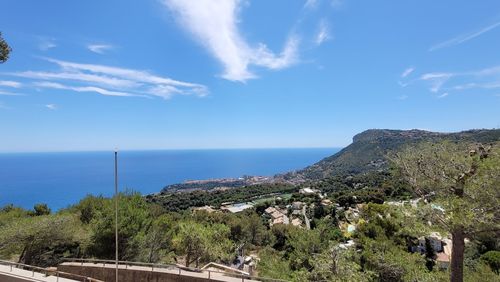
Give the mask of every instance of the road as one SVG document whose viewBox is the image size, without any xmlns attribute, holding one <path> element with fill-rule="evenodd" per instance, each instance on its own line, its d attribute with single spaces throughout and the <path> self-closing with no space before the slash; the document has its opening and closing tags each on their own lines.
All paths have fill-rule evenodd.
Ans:
<svg viewBox="0 0 500 282">
<path fill-rule="evenodd" d="M 302 209 L 302 213 L 304 217 L 306 226 L 307 229 L 310 230 L 310 221 L 307 216 L 306 211 L 306 206 L 307 206 L 305 203 Z"/>
</svg>

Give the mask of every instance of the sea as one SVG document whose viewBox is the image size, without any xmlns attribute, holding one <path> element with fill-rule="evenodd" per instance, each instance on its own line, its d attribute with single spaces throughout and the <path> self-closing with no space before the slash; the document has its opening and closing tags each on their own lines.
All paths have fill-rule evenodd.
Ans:
<svg viewBox="0 0 500 282">
<path fill-rule="evenodd" d="M 301 169 L 337 152 L 340 148 L 321 148 L 291 149 L 230 149 L 122 151 L 118 153 L 118 171 L 120 191 L 130 190 L 139 192 L 144 195 L 158 192 L 167 185 L 191 180 L 240 177 L 246 175 L 270 176 L 280 173 Z M 114 194 L 114 151 L 100 152 L 20 153 L 0 153 L 0 207 L 10 204 L 29 209 L 38 203 L 45 203 L 54 211 L 77 203 L 88 194 L 108 196 Z"/>
</svg>

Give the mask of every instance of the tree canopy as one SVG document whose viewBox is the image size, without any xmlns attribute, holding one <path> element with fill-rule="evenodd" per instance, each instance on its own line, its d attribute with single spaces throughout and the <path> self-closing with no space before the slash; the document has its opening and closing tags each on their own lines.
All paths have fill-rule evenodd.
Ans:
<svg viewBox="0 0 500 282">
<path fill-rule="evenodd" d="M 418 194 L 431 198 L 434 203 L 432 217 L 434 222 L 449 231 L 452 235 L 453 250 L 451 264 L 451 281 L 463 281 L 464 239 L 472 237 L 483 232 L 492 232 L 498 236 L 500 232 L 500 144 L 477 144 L 457 143 L 446 141 L 437 143 L 424 143 L 404 149 L 403 151 L 392 156 L 392 159 Z"/>
<path fill-rule="evenodd" d="M 3 38 L 2 35 L 1 31 L 0 34 L 0 63 L 3 63 L 7 61 L 12 50 L 11 48 Z"/>
</svg>

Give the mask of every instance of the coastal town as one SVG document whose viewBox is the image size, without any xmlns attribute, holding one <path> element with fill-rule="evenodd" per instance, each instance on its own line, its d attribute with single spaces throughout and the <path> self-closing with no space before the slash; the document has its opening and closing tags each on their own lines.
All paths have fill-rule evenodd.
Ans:
<svg viewBox="0 0 500 282">
<path fill-rule="evenodd" d="M 187 192 L 199 190 L 205 190 L 222 191 L 234 188 L 242 187 L 246 186 L 264 184 L 269 184 L 277 181 L 272 177 L 264 176 L 243 176 L 236 178 L 219 178 L 215 179 L 195 180 L 187 180 L 182 183 L 175 184 L 169 185 L 163 188 L 162 192 Z"/>
</svg>

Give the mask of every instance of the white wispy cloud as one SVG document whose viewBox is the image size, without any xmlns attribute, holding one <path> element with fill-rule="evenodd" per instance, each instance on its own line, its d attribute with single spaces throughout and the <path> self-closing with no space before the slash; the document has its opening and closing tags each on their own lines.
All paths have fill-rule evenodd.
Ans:
<svg viewBox="0 0 500 282">
<path fill-rule="evenodd" d="M 306 0 L 304 4 L 304 8 L 307 9 L 316 9 L 320 4 L 321 0 Z M 335 9 L 340 8 L 343 4 L 343 0 L 330 0 L 328 1 L 330 6 Z M 324 2 L 326 2 L 325 0 Z"/>
<path fill-rule="evenodd" d="M 500 66 L 495 66 L 471 72 L 467 73 L 470 74 L 480 77 L 483 76 L 491 76 L 496 75 L 500 76 Z"/>
<path fill-rule="evenodd" d="M 87 49 L 91 51 L 92 52 L 99 54 L 104 54 L 105 52 L 110 50 L 114 48 L 114 46 L 109 44 L 89 44 L 88 46 L 87 44 Z"/>
<path fill-rule="evenodd" d="M 59 72 L 35 71 L 24 71 L 22 72 L 14 73 L 13 75 L 21 77 L 36 79 L 51 80 L 71 80 L 90 83 L 94 83 L 100 85 L 104 85 L 110 87 L 123 87 L 125 88 L 137 86 L 138 84 L 137 82 L 119 78 L 104 75 L 88 74 L 90 73 L 72 72 L 65 71 Z"/>
<path fill-rule="evenodd" d="M 195 88 L 201 88 L 206 89 L 205 86 L 198 84 L 180 81 L 165 77 L 157 76 L 145 71 L 123 68 L 93 64 L 86 64 L 64 61 L 55 59 L 47 58 L 47 60 L 57 64 L 65 70 L 72 71 L 86 71 L 100 75 L 108 75 L 106 77 L 114 78 L 120 81 L 127 81 L 127 83 L 141 83 L 164 84 L 182 87 Z"/>
<path fill-rule="evenodd" d="M 317 7 L 319 0 L 306 0 L 304 6 L 304 8 L 310 9 L 315 8 Z"/>
<path fill-rule="evenodd" d="M 401 86 L 405 87 L 410 84 L 417 84 L 421 82 L 428 84 L 430 91 L 434 93 L 440 93 L 442 89 L 445 92 L 437 97 L 439 98 L 443 98 L 456 91 L 461 91 L 473 89 L 494 90 L 500 88 L 500 66 L 495 66 L 478 70 L 455 72 L 431 72 L 422 74 L 419 78 L 413 80 L 409 83 L 404 84 L 400 82 Z"/>
<path fill-rule="evenodd" d="M 408 87 L 406 86 L 410 85 L 410 83 L 406 83 L 401 81 L 398 81 L 398 85 L 404 88 L 404 87 Z"/>
<path fill-rule="evenodd" d="M 430 91 L 435 93 L 439 92 L 441 88 L 450 78 L 454 76 L 454 74 L 450 73 L 426 73 L 420 77 L 421 80 L 428 81 L 431 83 Z"/>
<path fill-rule="evenodd" d="M 16 93 L 8 91 L 7 91 L 0 89 L 0 95 L 9 96 L 24 96 L 24 94 Z"/>
<path fill-rule="evenodd" d="M 124 97 L 135 96 L 139 96 L 133 94 L 122 92 L 116 91 L 112 91 L 105 89 L 93 86 L 70 86 L 52 82 L 37 82 L 33 84 L 37 87 L 44 88 L 60 89 L 65 90 L 70 90 L 78 92 L 95 92 L 103 95 L 110 96 L 119 96 Z"/>
<path fill-rule="evenodd" d="M 463 34 L 446 41 L 436 44 L 430 47 L 429 51 L 434 51 L 443 48 L 461 44 L 465 42 L 473 39 L 479 36 L 500 26 L 500 21 L 499 21 L 475 31 Z"/>
<path fill-rule="evenodd" d="M 317 34 L 315 40 L 316 45 L 318 46 L 320 45 L 331 38 L 328 24 L 325 19 L 322 19 L 319 24 L 319 26 Z"/>
<path fill-rule="evenodd" d="M 20 82 L 4 80 L 0 80 L 0 86 L 16 88 L 19 88 L 23 85 Z"/>
<path fill-rule="evenodd" d="M 401 78 L 406 78 L 408 76 L 413 72 L 414 72 L 415 68 L 413 67 L 408 67 L 408 68 L 404 70 L 401 74 Z"/>
<path fill-rule="evenodd" d="M 53 104 L 49 104 L 45 105 L 46 108 L 50 110 L 54 110 L 58 109 L 57 105 Z"/>
<path fill-rule="evenodd" d="M 437 98 L 441 98 L 440 99 L 448 96 L 449 94 L 450 93 L 446 92 L 438 96 L 437 97 Z"/>
<path fill-rule="evenodd" d="M 476 88 L 489 89 L 493 89 L 500 88 L 500 80 L 498 81 L 482 83 L 472 83 L 460 84 L 453 87 L 454 90 L 464 90 Z"/>
<path fill-rule="evenodd" d="M 47 37 L 39 36 L 38 39 L 39 43 L 38 44 L 38 49 L 42 51 L 46 51 L 53 48 L 57 47 L 57 45 L 55 39 Z"/>
<path fill-rule="evenodd" d="M 257 77 L 254 73 L 249 70 L 249 66 L 254 65 L 276 70 L 286 68 L 297 62 L 298 58 L 298 51 L 299 39 L 295 36 L 290 36 L 286 42 L 282 52 L 277 54 L 268 49 L 266 45 L 262 43 L 252 46 L 243 37 L 239 29 L 238 24 L 239 20 L 238 16 L 242 1 L 236 0 L 222 0 L 216 2 L 212 0 L 184 1 L 186 0 L 163 0 L 162 2 L 172 13 L 183 28 L 189 31 L 196 41 L 208 49 L 211 54 L 224 65 L 224 69 L 223 78 L 233 81 L 244 81 Z"/>
<path fill-rule="evenodd" d="M 170 98 L 174 95 L 192 95 L 201 97 L 208 95 L 208 88 L 204 85 L 176 80 L 166 77 L 158 76 L 146 71 L 93 64 L 85 64 L 59 60 L 50 58 L 42 58 L 55 64 L 59 69 L 46 71 L 24 71 L 12 73 L 6 73 L 9 75 L 33 79 L 32 85 L 37 88 L 47 88 L 67 90 L 78 92 L 93 92 L 109 96 L 131 96 L 160 97 L 166 99 Z"/>
</svg>

